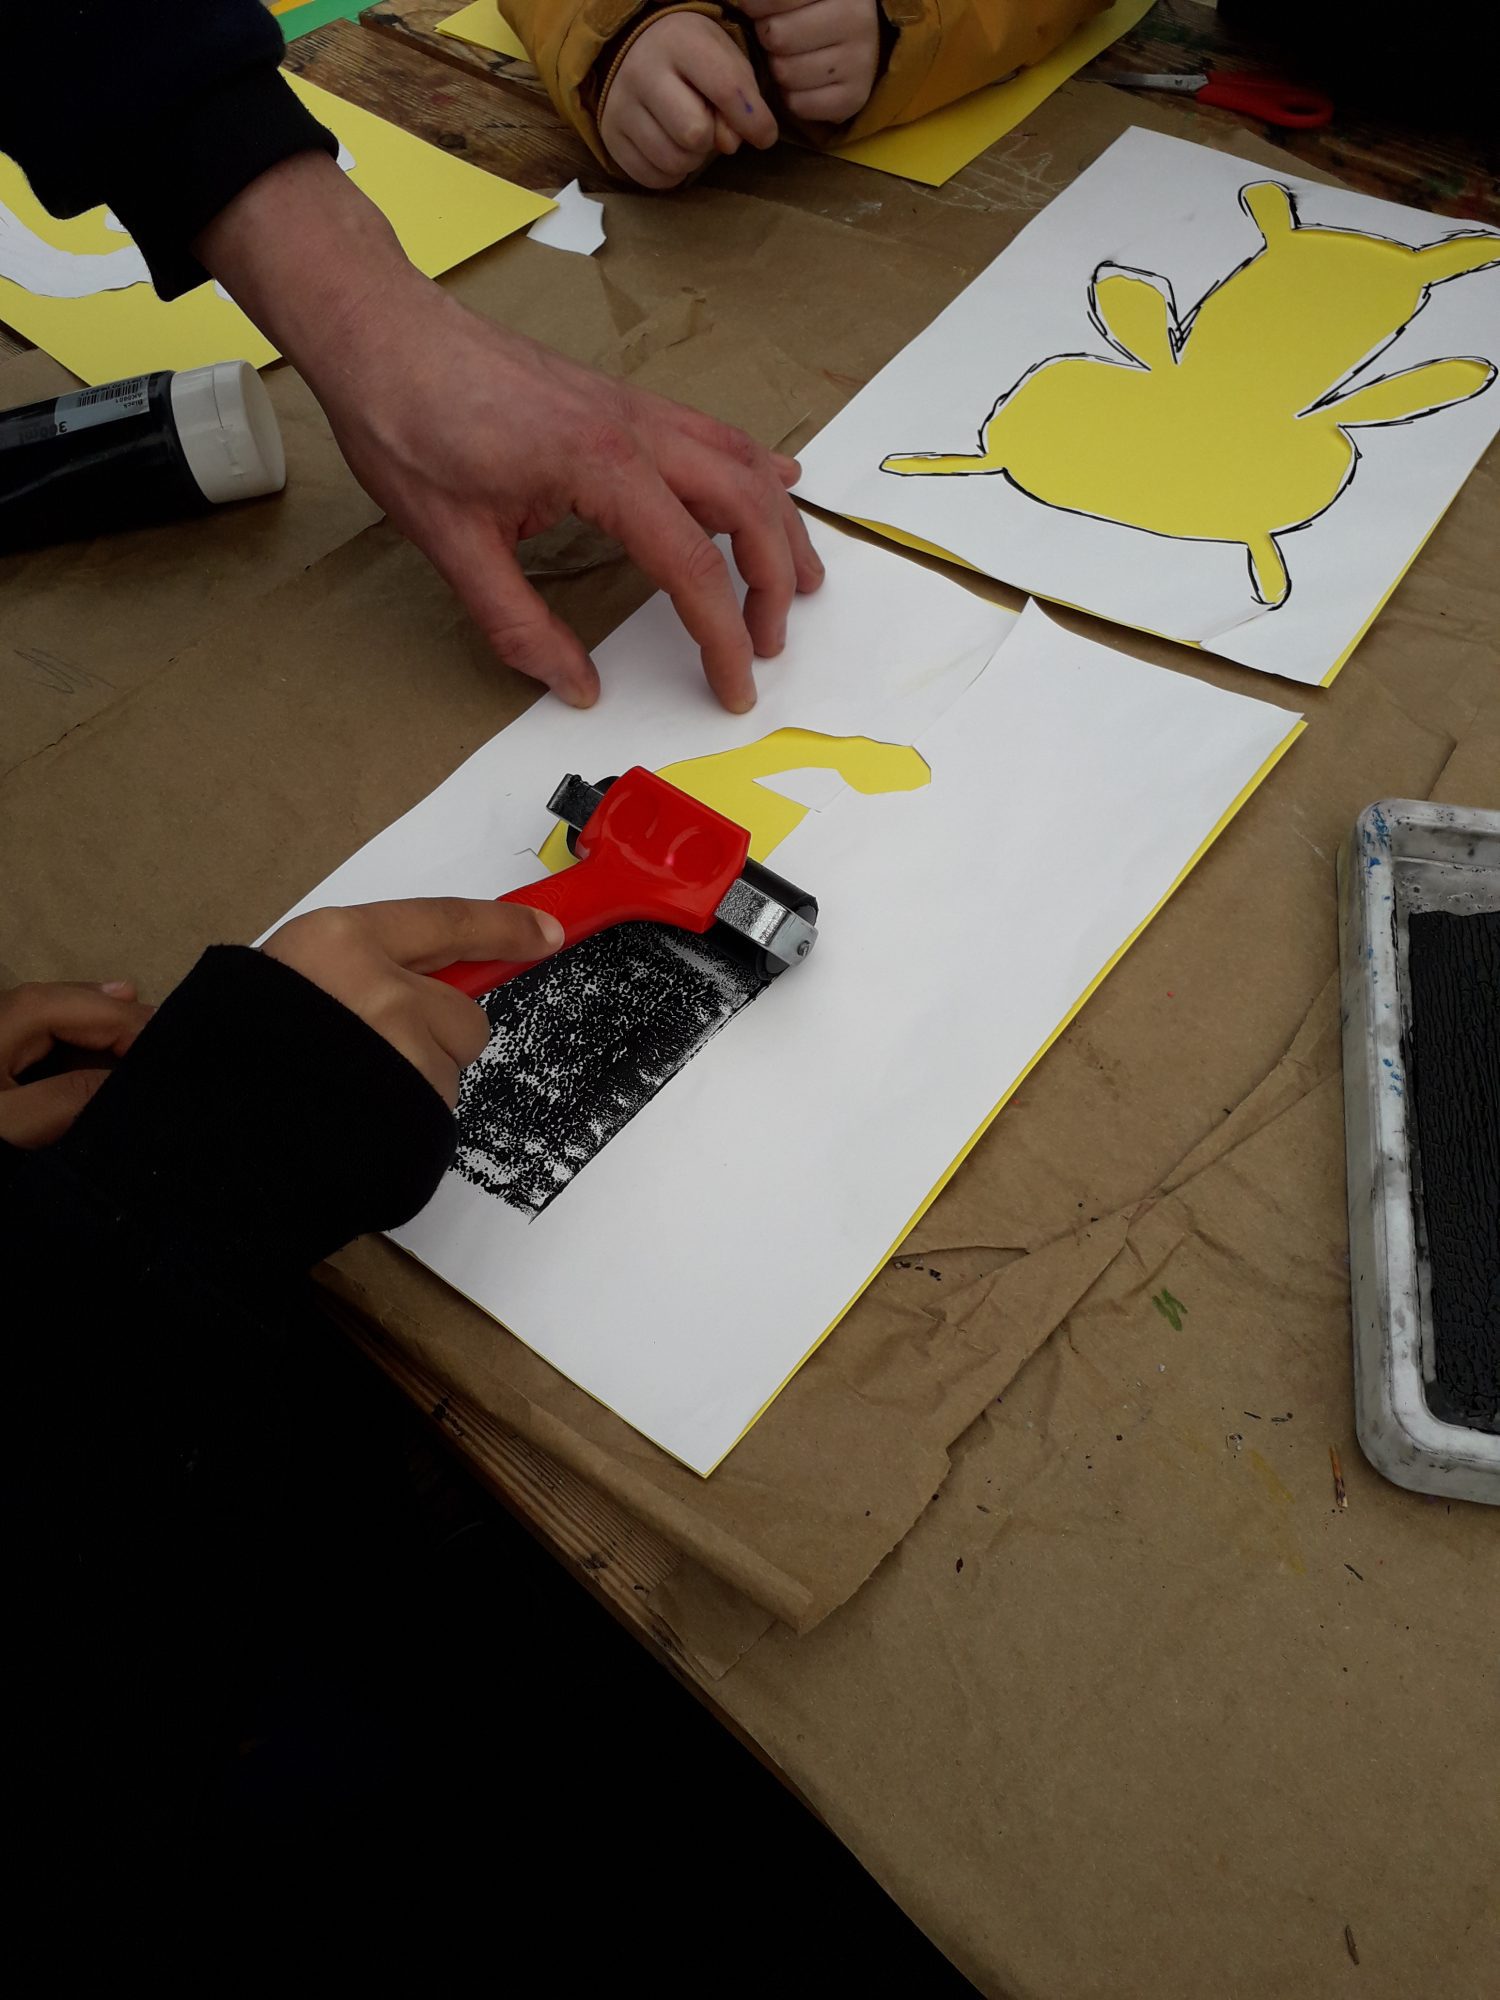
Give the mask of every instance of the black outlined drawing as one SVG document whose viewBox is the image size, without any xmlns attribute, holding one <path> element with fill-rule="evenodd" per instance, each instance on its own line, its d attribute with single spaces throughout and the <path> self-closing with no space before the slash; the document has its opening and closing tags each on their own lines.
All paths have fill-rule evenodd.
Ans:
<svg viewBox="0 0 1500 2000">
<path fill-rule="evenodd" d="M 999 398 L 980 427 L 978 454 L 895 454 L 880 469 L 897 476 L 996 475 L 1043 505 L 1173 539 L 1222 542 L 1245 547 L 1254 598 L 1273 610 L 1286 602 L 1292 586 L 1280 540 L 1322 516 L 1347 488 L 1361 459 L 1355 428 L 1408 423 L 1488 391 L 1496 376 L 1494 361 L 1476 356 L 1449 357 L 1373 378 L 1364 373 L 1423 309 L 1435 286 L 1500 262 L 1500 234 L 1457 233 L 1415 249 L 1382 236 L 1300 224 L 1293 191 L 1272 181 L 1242 187 L 1239 203 L 1261 231 L 1262 245 L 1181 317 L 1165 278 L 1106 262 L 1093 272 L 1089 315 L 1112 353 L 1056 355 L 1033 365 Z"/>
</svg>

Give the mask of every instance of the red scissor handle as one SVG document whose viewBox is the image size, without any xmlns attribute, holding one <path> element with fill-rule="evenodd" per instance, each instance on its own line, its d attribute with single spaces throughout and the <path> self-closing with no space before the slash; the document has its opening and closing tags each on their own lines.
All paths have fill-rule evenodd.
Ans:
<svg viewBox="0 0 1500 2000">
<path fill-rule="evenodd" d="M 722 898 L 745 866 L 750 837 L 747 831 L 647 770 L 635 766 L 609 787 L 577 838 L 578 865 L 501 896 L 498 901 L 524 904 L 553 915 L 563 926 L 569 946 L 608 927 L 631 920 L 654 920 L 699 933 L 709 929 Z M 477 999 L 528 968 L 524 962 L 457 962 L 431 975 Z"/>
<path fill-rule="evenodd" d="M 1262 75 L 1211 71 L 1205 84 L 1194 94 L 1196 102 L 1240 112 L 1282 129 L 1316 129 L 1327 125 L 1334 115 L 1333 101 L 1320 91 Z"/>
</svg>

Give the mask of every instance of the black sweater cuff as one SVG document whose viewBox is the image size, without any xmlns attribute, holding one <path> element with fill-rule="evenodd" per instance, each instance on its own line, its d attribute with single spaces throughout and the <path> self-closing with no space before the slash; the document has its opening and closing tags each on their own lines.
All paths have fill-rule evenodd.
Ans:
<svg viewBox="0 0 1500 2000">
<path fill-rule="evenodd" d="M 312 149 L 337 155 L 337 139 L 311 115 L 279 72 L 269 67 L 225 78 L 163 115 L 140 145 L 110 173 L 109 203 L 144 255 L 158 296 L 169 301 L 204 281 L 206 274 L 189 247 L 204 227 L 247 186 L 281 160 Z"/>
<path fill-rule="evenodd" d="M 296 1275 L 358 1234 L 398 1226 L 429 1200 L 452 1156 L 457 1134 L 451 1111 L 416 1068 L 350 1010 L 285 965 L 245 946 L 212 947 L 160 1008 L 127 1056 L 53 1152 L 57 1164 L 88 1187 L 120 1230 L 167 1254 L 253 1271 L 258 1282 Z"/>
</svg>

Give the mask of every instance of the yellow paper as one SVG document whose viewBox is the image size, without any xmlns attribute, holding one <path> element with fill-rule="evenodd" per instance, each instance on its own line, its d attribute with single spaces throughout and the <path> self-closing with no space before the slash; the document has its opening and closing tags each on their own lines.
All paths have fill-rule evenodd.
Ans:
<svg viewBox="0 0 1500 2000">
<path fill-rule="evenodd" d="M 818 770 L 836 773 L 853 791 L 869 795 L 917 789 L 930 782 L 930 770 L 914 747 L 887 743 L 860 736 L 836 737 L 796 728 L 783 728 L 742 747 L 667 764 L 658 775 L 750 832 L 749 857 L 763 863 L 803 820 L 808 808 L 761 781 L 794 772 Z M 555 874 L 573 863 L 565 824 L 558 822 L 539 849 L 539 858 Z"/>
<path fill-rule="evenodd" d="M 514 30 L 499 12 L 494 0 L 473 0 L 471 4 L 437 24 L 437 32 L 457 38 L 506 56 L 527 60 L 527 52 Z"/>
<path fill-rule="evenodd" d="M 433 277 L 527 225 L 556 204 L 448 154 L 297 77 L 287 78 L 313 115 L 332 130 L 355 161 L 350 177 L 388 217 L 412 263 Z M 258 367 L 276 358 L 277 350 L 211 282 L 167 304 L 146 283 L 75 299 L 48 299 L 0 277 L 0 319 L 92 385 L 159 369 L 179 370 L 242 357 Z M 103 209 L 62 221 L 42 210 L 17 165 L 0 155 L 0 199 L 27 227 L 60 249 L 81 253 L 117 251 L 126 239 L 106 226 Z"/>
<path fill-rule="evenodd" d="M 835 149 L 839 157 L 930 186 L 939 186 L 1034 112 L 1042 102 L 1082 67 L 1143 19 L 1153 0 L 1116 0 L 1107 10 L 1081 28 L 1050 56 L 1008 81 L 989 86 L 927 116 Z M 466 13 L 479 12 L 489 0 L 479 0 Z"/>
</svg>

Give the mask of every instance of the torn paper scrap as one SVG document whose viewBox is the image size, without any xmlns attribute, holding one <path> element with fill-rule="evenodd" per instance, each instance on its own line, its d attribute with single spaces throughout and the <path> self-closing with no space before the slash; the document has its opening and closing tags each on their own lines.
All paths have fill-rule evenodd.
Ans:
<svg viewBox="0 0 1500 2000">
<path fill-rule="evenodd" d="M 603 201 L 584 195 L 576 179 L 558 192 L 554 209 L 534 222 L 528 233 L 531 240 L 557 249 L 589 255 L 601 247 L 605 240 L 604 206 Z"/>
<path fill-rule="evenodd" d="M 826 586 L 794 607 L 785 654 L 758 667 L 760 706 L 743 718 L 719 710 L 666 599 L 653 599 L 598 650 L 604 698 L 587 714 L 544 699 L 297 906 L 439 892 L 492 895 L 540 873 L 513 860 L 523 840 L 545 845 L 547 795 L 568 770 L 598 778 L 642 762 L 738 803 L 770 865 L 819 897 L 821 940 L 805 967 L 749 992 L 706 940 L 648 929 L 637 947 L 621 932 L 575 947 L 490 996 L 504 1053 L 477 1066 L 460 1112 L 460 1159 L 432 1202 L 395 1240 L 581 1386 L 695 1471 L 710 1472 L 857 1297 L 1009 1093 L 1297 732 L 1298 717 L 1077 640 L 1032 607 L 1020 621 L 918 565 L 814 524 Z M 808 809 L 774 779 L 822 763 L 842 780 Z M 902 716 L 901 737 L 886 736 L 879 716 Z"/>
<path fill-rule="evenodd" d="M 0 280 L 36 296 L 54 299 L 80 299 L 150 281 L 145 261 L 133 244 L 103 251 L 75 252 L 54 245 L 28 226 L 13 210 L 0 201 Z"/>
<path fill-rule="evenodd" d="M 1252 162 L 1133 127 L 1060 196 L 803 450 L 801 494 L 819 504 L 944 552 L 1020 587 L 1302 682 L 1327 682 L 1349 654 L 1500 427 L 1500 234 L 1268 170 Z"/>
</svg>

